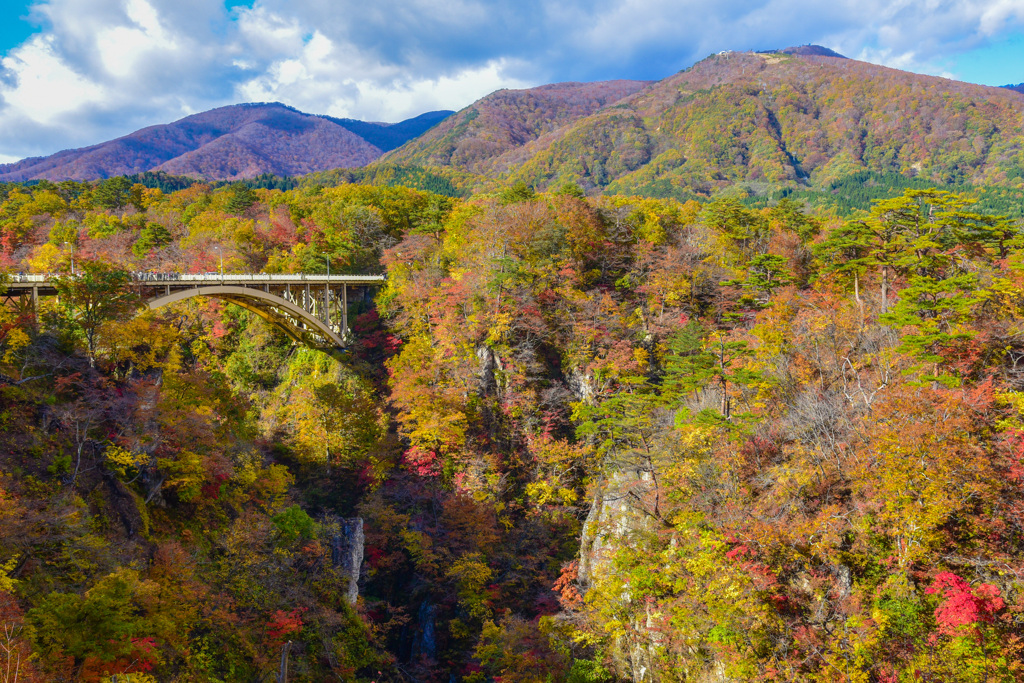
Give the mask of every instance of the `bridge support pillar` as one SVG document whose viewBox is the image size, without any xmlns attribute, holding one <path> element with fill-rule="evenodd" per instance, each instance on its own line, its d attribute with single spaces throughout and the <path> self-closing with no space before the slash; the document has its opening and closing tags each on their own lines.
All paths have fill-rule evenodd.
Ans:
<svg viewBox="0 0 1024 683">
<path fill-rule="evenodd" d="M 348 309 L 347 286 L 346 284 L 342 284 L 342 314 L 341 335 L 344 339 L 348 332 Z"/>
</svg>

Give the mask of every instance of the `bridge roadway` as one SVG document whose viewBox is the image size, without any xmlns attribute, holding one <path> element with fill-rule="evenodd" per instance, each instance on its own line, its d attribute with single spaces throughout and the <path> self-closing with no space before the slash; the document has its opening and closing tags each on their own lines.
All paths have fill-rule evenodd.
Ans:
<svg viewBox="0 0 1024 683">
<path fill-rule="evenodd" d="M 349 293 L 352 288 L 363 298 L 368 298 L 371 287 L 382 285 L 384 275 L 253 274 L 221 273 L 196 274 L 133 272 L 131 285 L 149 310 L 155 309 L 193 297 L 210 297 L 234 303 L 260 316 L 281 329 L 297 342 L 314 348 L 331 351 L 345 347 L 350 334 L 348 326 Z M 57 296 L 56 284 L 52 275 L 15 274 L 9 277 L 4 299 L 35 315 L 40 297 Z"/>
</svg>

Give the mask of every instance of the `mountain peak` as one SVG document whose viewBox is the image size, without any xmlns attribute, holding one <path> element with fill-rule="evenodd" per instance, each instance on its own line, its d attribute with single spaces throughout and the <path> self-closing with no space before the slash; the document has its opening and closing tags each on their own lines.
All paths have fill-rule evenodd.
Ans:
<svg viewBox="0 0 1024 683">
<path fill-rule="evenodd" d="M 809 45 L 768 52 L 740 52 L 714 55 L 653 85 L 635 86 L 631 95 L 617 92 L 618 99 L 569 110 L 558 118 L 544 114 L 540 98 L 550 90 L 508 91 L 483 99 L 393 154 L 405 163 L 445 166 L 545 189 L 571 179 L 587 191 L 629 195 L 689 197 L 709 196 L 741 181 L 758 186 L 821 187 L 858 173 L 917 175 L 937 184 L 996 183 L 1021 176 L 1016 160 L 1002 151 L 1023 144 L 1021 95 L 1001 89 L 912 73 L 839 56 L 825 47 Z M 585 101 L 569 87 L 565 101 Z"/>
<path fill-rule="evenodd" d="M 813 44 L 808 44 L 799 46 L 791 46 L 777 51 L 781 53 L 802 56 L 818 56 L 838 58 L 843 59 L 847 59 L 845 56 L 826 47 Z"/>
<path fill-rule="evenodd" d="M 503 170 L 520 161 L 518 157 L 524 146 L 562 127 L 633 95 L 651 83 L 647 81 L 613 80 L 586 83 L 574 82 L 554 83 L 526 89 L 501 89 L 488 95 L 450 117 L 427 133 L 386 156 L 388 162 L 430 166 L 453 165 L 478 174 Z"/>
<path fill-rule="evenodd" d="M 373 123 L 308 114 L 280 102 L 261 102 L 229 105 L 190 115 L 172 123 L 149 126 L 117 139 L 86 147 L 0 166 L 0 181 L 51 180 L 87 180 L 152 171 L 161 171 L 209 180 L 237 180 L 265 174 L 296 175 L 342 167 L 358 167 L 368 164 L 385 152 L 420 134 L 448 116 L 451 112 L 430 112 L 396 124 Z"/>
</svg>

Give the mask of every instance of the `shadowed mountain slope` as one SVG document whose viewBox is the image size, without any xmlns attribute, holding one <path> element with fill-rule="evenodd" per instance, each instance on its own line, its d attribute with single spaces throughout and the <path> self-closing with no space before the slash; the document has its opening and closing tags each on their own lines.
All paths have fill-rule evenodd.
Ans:
<svg viewBox="0 0 1024 683">
<path fill-rule="evenodd" d="M 433 112 L 396 124 L 379 124 L 348 120 L 337 120 L 303 113 L 279 103 L 232 105 L 190 116 L 173 123 L 148 127 L 118 139 L 84 148 L 64 151 L 47 157 L 26 159 L 14 164 L 0 165 L 0 181 L 20 181 L 34 179 L 63 180 L 85 180 L 152 171 L 159 171 L 211 180 L 231 180 L 255 177 L 262 174 L 297 175 L 334 168 L 363 166 L 380 156 L 384 151 L 420 133 L 444 117 L 448 112 Z"/>
<path fill-rule="evenodd" d="M 371 144 L 386 152 L 396 148 L 419 136 L 454 113 L 451 109 L 425 113 L 413 118 L 395 124 L 368 122 L 352 119 L 340 119 L 329 117 L 323 117 L 338 124 L 359 136 Z"/>
</svg>

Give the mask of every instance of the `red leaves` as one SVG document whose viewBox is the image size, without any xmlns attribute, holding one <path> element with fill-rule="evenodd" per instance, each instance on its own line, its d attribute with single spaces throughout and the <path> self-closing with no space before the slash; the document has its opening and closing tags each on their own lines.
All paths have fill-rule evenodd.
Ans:
<svg viewBox="0 0 1024 683">
<path fill-rule="evenodd" d="M 154 667 L 156 662 L 154 652 L 157 648 L 157 640 L 153 637 L 130 638 L 133 648 L 132 657 L 139 662 L 136 666 L 138 670 L 145 672 L 151 671 Z"/>
<path fill-rule="evenodd" d="M 961 627 L 992 623 L 996 614 L 1005 607 L 1005 602 L 1000 596 L 1000 591 L 995 585 L 983 584 L 972 590 L 971 585 L 953 572 L 943 572 L 936 575 L 932 586 L 926 589 L 926 593 L 933 594 L 942 593 L 946 599 L 935 609 L 934 614 L 940 630 L 948 635 L 956 635 Z"/>
<path fill-rule="evenodd" d="M 724 554 L 728 559 L 743 562 L 745 557 L 755 557 L 756 553 L 745 545 L 738 545 Z"/>
<path fill-rule="evenodd" d="M 408 449 L 405 453 L 404 459 L 406 465 L 409 470 L 420 476 L 437 476 L 440 472 L 440 462 L 437 453 L 432 450 L 427 450 L 415 446 Z"/>
<path fill-rule="evenodd" d="M 220 496 L 222 484 L 230 479 L 230 475 L 225 473 L 218 473 L 213 476 L 213 481 L 202 486 L 201 491 L 203 497 L 209 500 L 217 500 Z"/>
<path fill-rule="evenodd" d="M 567 610 L 576 609 L 583 606 L 583 599 L 575 583 L 578 577 L 579 563 L 576 559 L 563 565 L 559 578 L 554 582 L 553 589 L 557 593 L 559 602 L 563 608 Z"/>
<path fill-rule="evenodd" d="M 1013 481 L 1019 481 L 1024 479 L 1024 431 L 1020 430 L 1015 430 L 1007 433 L 1005 443 L 1009 452 L 1005 471 L 1008 478 Z"/>
<path fill-rule="evenodd" d="M 12 229 L 6 229 L 0 236 L 0 254 L 6 257 L 5 261 L 9 262 L 13 260 L 11 256 L 16 248 L 19 246 L 23 239 L 22 235 Z"/>
<path fill-rule="evenodd" d="M 741 543 L 733 537 L 730 542 L 737 543 L 734 547 L 724 554 L 727 558 L 743 568 L 752 581 L 757 590 L 769 590 L 778 587 L 779 582 L 774 569 L 760 558 L 760 554 L 754 549 Z"/>
<path fill-rule="evenodd" d="M 382 549 L 372 546 L 366 546 L 364 552 L 364 560 L 367 566 L 371 568 L 377 568 L 384 557 L 385 553 Z"/>
<path fill-rule="evenodd" d="M 267 242 L 282 248 L 290 248 L 299 243 L 298 228 L 291 219 L 287 207 L 281 206 L 273 210 L 270 219 L 270 225 L 269 229 L 262 223 L 263 235 Z"/>
<path fill-rule="evenodd" d="M 937 353 L 942 359 L 943 364 L 959 376 L 968 376 L 975 372 L 984 360 L 988 349 L 986 343 L 992 341 L 977 337 L 969 339 L 960 339 L 952 341 L 939 348 Z"/>
<path fill-rule="evenodd" d="M 282 644 L 286 636 L 301 631 L 304 625 L 301 615 L 306 611 L 306 608 L 298 608 L 289 612 L 277 610 L 267 624 L 267 629 L 268 639 Z"/>
</svg>

